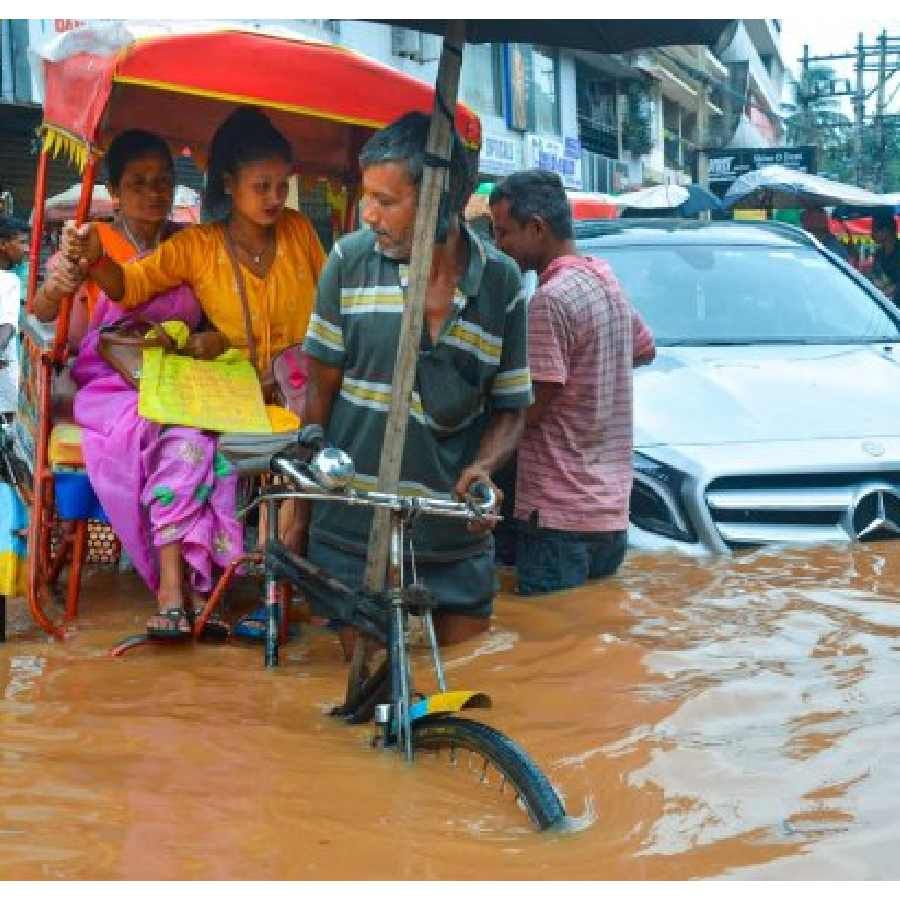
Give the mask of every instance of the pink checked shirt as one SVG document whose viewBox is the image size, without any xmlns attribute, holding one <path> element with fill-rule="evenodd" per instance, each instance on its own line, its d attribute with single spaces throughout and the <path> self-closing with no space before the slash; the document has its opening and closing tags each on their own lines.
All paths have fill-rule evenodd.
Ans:
<svg viewBox="0 0 900 900">
<path fill-rule="evenodd" d="M 651 360 L 656 353 L 652 334 L 624 295 L 607 262 L 588 257 L 566 256 L 555 259 L 544 271 L 528 309 L 528 353 L 532 380 L 564 385 L 558 398 L 536 426 L 527 426 L 519 447 L 515 517 L 526 521 L 536 509 L 540 527 L 579 532 L 619 531 L 627 528 L 632 475 L 632 366 Z"/>
</svg>

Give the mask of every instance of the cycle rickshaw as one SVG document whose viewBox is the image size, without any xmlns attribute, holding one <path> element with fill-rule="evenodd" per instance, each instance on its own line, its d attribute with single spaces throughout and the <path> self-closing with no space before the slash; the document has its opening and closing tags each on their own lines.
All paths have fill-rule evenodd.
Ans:
<svg viewBox="0 0 900 900">
<path fill-rule="evenodd" d="M 427 85 L 349 50 L 303 39 L 235 29 L 142 38 L 112 49 L 101 40 L 89 51 L 90 34 L 70 33 L 43 66 L 46 91 L 43 144 L 38 163 L 33 235 L 36 242 L 42 231 L 49 158 L 63 152 L 83 171 L 77 222 L 85 221 L 103 148 L 121 130 L 140 127 L 162 135 L 176 153 L 187 147 L 199 162 L 215 128 L 237 103 L 261 107 L 292 144 L 303 185 L 299 204 L 311 216 L 327 249 L 336 235 L 353 227 L 357 199 L 359 150 L 372 133 L 409 110 L 431 111 L 434 91 Z M 265 553 L 253 552 L 227 569 L 194 627 L 197 635 L 242 561 L 264 562 L 269 619 L 266 646 L 267 665 L 277 664 L 279 626 L 283 634 L 286 616 L 276 620 L 275 581 L 281 579 L 330 598 L 347 618 L 388 646 L 387 660 L 360 693 L 360 705 L 343 713 L 353 722 L 374 718 L 382 727 L 383 744 L 398 748 L 411 760 L 414 750 L 445 751 L 454 762 L 460 750 L 484 759 L 483 781 L 491 764 L 540 828 L 557 827 L 566 816 L 553 788 L 519 747 L 489 726 L 448 716 L 466 706 L 487 704 L 483 694 L 447 691 L 432 628 L 430 634 L 439 694 L 415 700 L 406 650 L 406 618 L 412 611 L 431 621 L 427 601 L 394 579 L 383 598 L 350 597 L 345 586 L 285 551 L 277 542 L 275 504 L 288 497 L 321 497 L 390 508 L 402 548 L 402 532 L 417 514 L 452 515 L 469 520 L 485 514 L 491 499 L 477 497 L 439 509 L 393 495 L 362 495 L 345 481 L 327 481 L 327 470 L 336 448 L 321 448 L 308 436 L 262 464 L 282 477 L 282 484 L 260 488 L 251 505 L 269 505 L 269 538 Z M 27 541 L 27 601 L 33 620 L 48 634 L 62 639 L 68 622 L 77 617 L 81 577 L 91 535 L 102 529 L 103 513 L 92 494 L 71 423 L 71 405 L 64 391 L 71 301 L 63 303 L 55 325 L 45 326 L 30 315 L 38 274 L 36 264 L 30 272 L 27 313 L 22 321 L 21 388 L 17 417 L 4 437 L 3 474 L 28 509 L 28 526 L 14 538 Z M 459 104 L 455 117 L 456 128 L 470 150 L 480 145 L 480 122 L 474 113 Z M 52 613 L 51 592 L 68 566 L 63 616 Z"/>
</svg>

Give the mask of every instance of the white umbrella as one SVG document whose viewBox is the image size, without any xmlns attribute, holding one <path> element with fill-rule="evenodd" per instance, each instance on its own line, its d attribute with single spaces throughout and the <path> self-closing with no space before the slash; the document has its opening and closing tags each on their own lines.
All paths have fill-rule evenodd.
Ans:
<svg viewBox="0 0 900 900">
<path fill-rule="evenodd" d="M 749 172 L 737 178 L 726 193 L 722 203 L 727 208 L 786 208 L 836 206 L 840 205 L 869 206 L 878 205 L 882 196 L 860 188 L 779 166 L 773 165 Z"/>
<path fill-rule="evenodd" d="M 45 221 L 50 222 L 61 222 L 74 217 L 81 190 L 81 184 L 76 184 L 65 190 L 47 199 L 45 206 Z M 174 188 L 172 217 L 174 221 L 190 223 L 199 221 L 199 213 L 201 202 L 199 193 L 186 185 L 178 185 Z M 115 211 L 115 205 L 105 185 L 97 184 L 93 190 L 90 211 L 88 217 L 93 219 L 113 217 Z"/>
<path fill-rule="evenodd" d="M 689 193 L 687 189 L 681 186 L 668 184 L 654 186 L 615 196 L 612 200 L 618 207 L 647 210 L 656 209 L 673 209 L 685 203 L 689 198 Z"/>
</svg>

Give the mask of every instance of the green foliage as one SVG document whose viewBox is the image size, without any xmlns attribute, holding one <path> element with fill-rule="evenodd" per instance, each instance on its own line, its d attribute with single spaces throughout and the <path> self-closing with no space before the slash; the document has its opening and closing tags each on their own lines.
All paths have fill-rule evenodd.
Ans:
<svg viewBox="0 0 900 900">
<path fill-rule="evenodd" d="M 834 70 L 826 66 L 811 67 L 797 86 L 798 101 L 793 113 L 786 120 L 786 141 L 788 145 L 816 145 L 819 173 L 848 184 L 857 184 L 853 121 L 841 113 L 839 101 L 837 97 L 817 95 L 814 86 L 817 81 L 826 81 L 835 77 Z M 885 166 L 884 187 L 885 192 L 900 191 L 900 133 L 895 120 L 885 123 L 883 155 L 876 129 L 867 122 L 863 131 L 861 177 L 860 186 L 881 190 L 879 171 L 882 158 Z"/>
<path fill-rule="evenodd" d="M 626 91 L 627 102 L 622 124 L 622 147 L 636 155 L 649 153 L 652 145 L 651 132 L 651 120 L 652 108 L 650 99 L 643 85 L 637 81 L 633 81 L 628 84 Z"/>
</svg>

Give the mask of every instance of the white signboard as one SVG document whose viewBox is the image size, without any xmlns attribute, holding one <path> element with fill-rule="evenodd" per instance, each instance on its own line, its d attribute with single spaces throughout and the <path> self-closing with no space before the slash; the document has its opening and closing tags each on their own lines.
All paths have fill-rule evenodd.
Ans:
<svg viewBox="0 0 900 900">
<path fill-rule="evenodd" d="M 528 133 L 525 136 L 524 156 L 526 168 L 538 168 L 558 173 L 567 188 L 579 190 L 583 187 L 581 152 L 580 142 L 576 139 L 554 137 Z"/>
<path fill-rule="evenodd" d="M 478 170 L 485 174 L 498 175 L 504 176 L 524 168 L 522 161 L 523 157 L 520 138 L 501 137 L 486 132 L 483 139 Z"/>
</svg>

